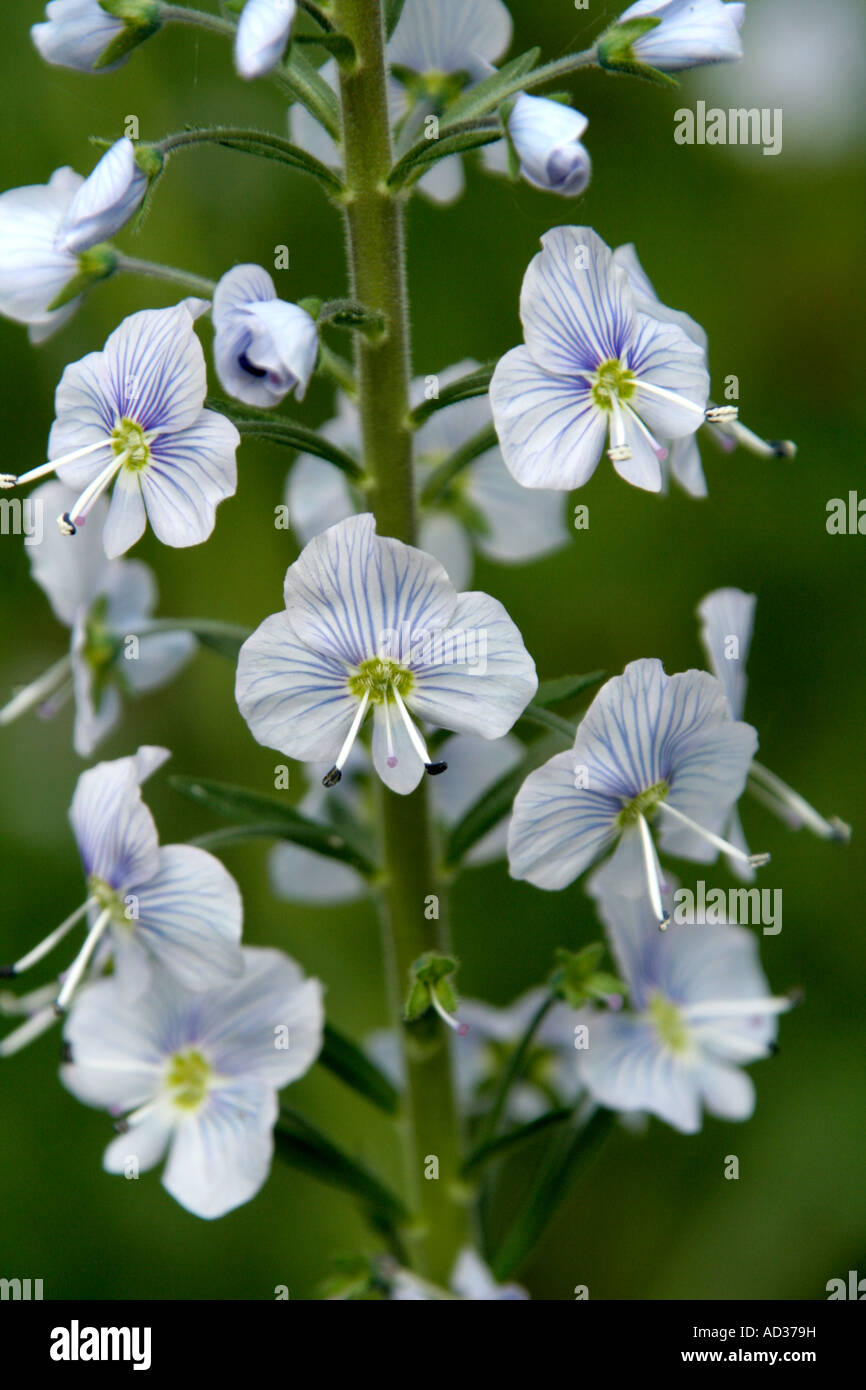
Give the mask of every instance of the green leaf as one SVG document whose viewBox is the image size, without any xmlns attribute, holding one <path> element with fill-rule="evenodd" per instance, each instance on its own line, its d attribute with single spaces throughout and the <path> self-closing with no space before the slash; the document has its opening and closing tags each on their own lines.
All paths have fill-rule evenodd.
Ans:
<svg viewBox="0 0 866 1390">
<path fill-rule="evenodd" d="M 676 89 L 679 85 L 678 81 L 669 74 L 660 71 L 641 61 L 633 51 L 633 43 L 662 23 L 661 18 L 647 16 L 613 24 L 601 37 L 597 44 L 597 57 L 599 65 L 607 71 L 639 77 L 658 85 Z"/>
<path fill-rule="evenodd" d="M 432 472 L 421 494 L 420 502 L 422 506 L 431 504 L 446 491 L 450 483 L 473 461 L 497 445 L 498 441 L 495 429 L 491 423 L 479 431 Z"/>
<path fill-rule="evenodd" d="M 390 38 L 394 32 L 399 21 L 406 0 L 385 0 L 385 25 L 387 38 Z"/>
<path fill-rule="evenodd" d="M 487 363 L 446 386 L 440 392 L 438 397 L 424 401 L 411 412 L 410 418 L 413 428 L 417 428 L 438 410 L 460 401 L 487 393 L 497 363 Z"/>
<path fill-rule="evenodd" d="M 611 995 L 626 995 L 628 991 L 626 986 L 615 976 L 599 969 L 606 949 L 603 943 L 593 943 L 576 952 L 558 948 L 555 954 L 557 965 L 550 979 L 550 987 L 554 994 L 575 1009 L 580 1009 L 591 999 L 602 1000 Z"/>
<path fill-rule="evenodd" d="M 513 59 L 463 94 L 449 110 L 449 124 L 479 116 L 493 110 L 507 97 L 515 93 L 515 82 L 533 69 L 541 56 L 541 48 L 534 48 Z"/>
<path fill-rule="evenodd" d="M 396 1113 L 400 1100 L 398 1092 L 387 1078 L 354 1043 L 336 1030 L 329 1024 L 325 1024 L 324 1043 L 318 1061 L 342 1081 L 381 1109 L 390 1114 Z"/>
<path fill-rule="evenodd" d="M 554 731 L 566 738 L 570 744 L 574 741 L 576 725 L 567 721 L 532 702 L 526 708 L 520 716 L 520 720 L 534 724 Z"/>
<path fill-rule="evenodd" d="M 313 176 L 332 195 L 340 196 L 344 191 L 343 183 L 333 170 L 300 147 L 267 132 L 261 132 L 261 139 L 256 139 L 254 133 L 241 136 L 215 135 L 211 143 L 272 160 Z"/>
<path fill-rule="evenodd" d="M 415 178 L 420 176 L 435 163 L 451 154 L 466 153 L 503 138 L 498 124 L 467 123 L 462 129 L 455 129 L 434 139 L 422 139 L 410 148 L 395 164 L 386 181 L 389 188 L 398 191 Z"/>
<path fill-rule="evenodd" d="M 385 327 L 385 318 L 381 312 L 370 310 L 355 300 L 346 299 L 328 301 L 321 305 L 317 319 L 321 323 L 329 323 L 335 326 L 364 333 L 367 337 L 374 338 L 381 336 Z"/>
<path fill-rule="evenodd" d="M 335 33 L 318 33 L 314 34 L 298 34 L 294 36 L 293 43 L 316 46 L 327 50 L 339 63 L 342 67 L 351 68 L 356 63 L 356 53 L 354 45 L 347 36 Z"/>
<path fill-rule="evenodd" d="M 545 708 L 571 698 L 598 684 L 604 679 L 607 672 L 600 670 L 583 675 L 567 675 L 540 682 L 538 689 L 532 703 L 537 707 Z"/>
<path fill-rule="evenodd" d="M 549 1221 L 566 1196 L 573 1182 L 592 1162 L 614 1125 L 616 1115 L 606 1110 L 597 1110 L 584 1126 L 578 1128 L 570 1126 L 543 1166 L 491 1263 L 496 1280 L 504 1281 L 512 1274 L 534 1247 Z"/>
<path fill-rule="evenodd" d="M 218 398 L 207 397 L 205 406 L 224 415 L 234 423 L 242 436 L 262 439 L 294 450 L 299 453 L 309 453 L 333 463 L 352 479 L 357 480 L 363 477 L 363 470 L 357 461 L 321 435 L 296 422 L 285 417 L 252 412 L 248 409 Z"/>
<path fill-rule="evenodd" d="M 170 778 L 171 785 L 182 794 L 220 815 L 238 817 L 245 823 L 213 833 L 210 843 L 235 843 L 245 839 L 264 838 L 283 839 L 350 865 L 368 879 L 376 874 L 375 866 L 362 848 L 331 827 L 314 822 L 272 796 L 267 796 L 252 790 L 210 780 L 177 775 Z"/>
<path fill-rule="evenodd" d="M 411 965 L 411 986 L 404 1010 L 404 1020 L 408 1023 L 414 1023 L 432 1008 L 434 995 L 443 1009 L 452 1015 L 457 1009 L 457 997 L 449 979 L 459 966 L 455 958 L 428 951 Z"/>
<path fill-rule="evenodd" d="M 339 141 L 341 135 L 339 106 L 336 94 L 297 45 L 293 43 L 286 62 L 274 69 L 273 74 L 295 99 L 303 104 L 333 138 Z"/>
<path fill-rule="evenodd" d="M 504 1112 L 512 1086 L 524 1070 L 536 1032 L 555 1001 L 555 994 L 547 993 L 531 1018 L 518 1045 L 513 1051 L 499 1081 L 492 1104 L 484 1120 L 478 1137 L 479 1147 L 486 1148 L 492 1144 L 500 1118 Z"/>
<path fill-rule="evenodd" d="M 362 1164 L 348 1156 L 304 1118 L 286 1107 L 282 1106 L 275 1130 L 276 1152 L 284 1161 L 327 1184 L 338 1188 L 359 1199 L 374 1218 L 392 1228 L 407 1222 L 408 1214 L 402 1201 Z"/>
<path fill-rule="evenodd" d="M 477 1146 L 466 1159 L 462 1167 L 463 1174 L 468 1175 L 492 1160 L 506 1155 L 545 1132 L 550 1128 L 568 1119 L 573 1113 L 571 1109 L 564 1107 L 549 1111 L 536 1119 L 506 1133 L 498 1138 Z"/>
</svg>

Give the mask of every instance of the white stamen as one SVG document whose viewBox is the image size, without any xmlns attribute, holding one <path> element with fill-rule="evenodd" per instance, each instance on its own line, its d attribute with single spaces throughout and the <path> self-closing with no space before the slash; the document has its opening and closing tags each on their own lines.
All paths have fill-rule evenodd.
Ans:
<svg viewBox="0 0 866 1390">
<path fill-rule="evenodd" d="M 447 1011 L 440 1002 L 436 993 L 435 988 L 430 988 L 431 1001 L 434 1009 L 445 1024 L 450 1028 L 459 1036 L 465 1036 L 469 1031 L 469 1025 L 460 1021 Z"/>
<path fill-rule="evenodd" d="M 20 475 L 4 475 L 4 477 L 15 477 L 11 484 L 4 481 L 1 486 L 11 486 L 25 484 L 55 472 L 59 467 L 84 457 L 100 449 L 110 446 L 112 442 L 110 436 L 105 439 L 78 449 L 56 459 L 51 460 Z"/>
<path fill-rule="evenodd" d="M 386 759 L 388 767 L 395 767 L 398 761 L 394 748 L 389 702 L 386 697 L 384 702 L 383 711 L 384 715 L 386 739 Z"/>
<path fill-rule="evenodd" d="M 678 393 L 645 381 L 641 378 L 636 378 L 634 385 L 636 390 L 644 391 L 676 404 L 692 411 L 702 419 L 705 417 L 704 407 L 700 406 Z"/>
<path fill-rule="evenodd" d="M 610 447 L 607 452 L 610 462 L 627 461 L 633 456 L 630 448 L 625 442 L 626 435 L 624 419 L 619 401 L 613 396 L 610 401 Z"/>
<path fill-rule="evenodd" d="M 661 463 L 668 458 L 668 449 L 657 441 L 638 414 L 626 402 L 623 407 L 628 413 L 640 431 L 647 440 Z"/>
<path fill-rule="evenodd" d="M 716 424 L 732 424 L 737 420 L 738 414 L 738 407 L 731 405 L 725 406 L 708 406 L 705 412 L 705 418 L 709 423 Z"/>
<path fill-rule="evenodd" d="M 755 868 L 763 867 L 770 862 L 771 856 L 768 852 L 764 853 L 749 854 L 700 825 L 665 801 L 659 802 L 659 808 L 673 816 L 718 849 L 730 856 Z"/>
<path fill-rule="evenodd" d="M 62 534 L 74 534 L 76 527 L 83 522 L 94 503 L 109 485 L 114 477 L 129 457 L 129 451 L 124 451 L 111 460 L 83 491 L 71 508 L 58 519 L 58 525 Z"/>
<path fill-rule="evenodd" d="M 649 827 L 644 816 L 639 813 L 638 822 L 642 845 L 647 883 L 652 907 L 661 931 L 665 931 L 670 922 L 670 915 L 665 912 L 663 907 L 661 869 Z"/>
<path fill-rule="evenodd" d="M 91 928 L 79 952 L 67 973 L 54 1005 L 55 1011 L 60 1014 L 65 1011 L 81 980 L 95 950 L 110 921 L 111 915 L 110 909 L 105 909 Z"/>
<path fill-rule="evenodd" d="M 54 664 L 38 678 L 17 692 L 13 697 L 0 711 L 0 726 L 6 725 L 36 706 L 55 693 L 67 678 L 70 666 L 70 657 L 66 655 Z"/>
<path fill-rule="evenodd" d="M 745 1060 L 755 1060 L 756 1046 L 756 1040 L 751 1040 L 738 1034 L 729 1033 L 722 1030 L 718 1024 L 704 1023 L 690 1029 L 690 1034 L 693 1040 L 710 1044 L 716 1048 L 722 1047 L 729 1053 L 737 1053 Z M 761 1042 L 761 1048 L 767 1045 Z"/>
<path fill-rule="evenodd" d="M 37 945 L 8 968 L 8 975 L 13 976 L 19 975 L 48 955 L 55 947 L 72 929 L 87 911 L 91 907 L 96 904 L 96 899 L 91 897 L 71 914 L 68 918 L 52 931 Z"/>
<path fill-rule="evenodd" d="M 0 1058 L 8 1057 L 14 1054 L 47 1031 L 57 1020 L 57 1015 L 52 1004 L 34 1014 L 24 1023 L 4 1038 L 0 1044 Z"/>
<path fill-rule="evenodd" d="M 849 841 L 852 829 L 837 817 L 825 819 L 800 795 L 763 765 L 753 762 L 750 768 L 750 777 L 759 785 L 749 788 L 778 813 L 795 829 L 803 825 L 822 838 Z"/>
<path fill-rule="evenodd" d="M 338 755 L 334 765 L 337 770 L 341 771 L 348 757 L 362 724 L 370 700 L 370 690 L 366 689 L 355 715 L 351 726 Z"/>
<path fill-rule="evenodd" d="M 748 1000 L 712 1000 L 681 1007 L 681 1014 L 690 1021 L 695 1019 L 721 1017 L 729 1018 L 779 1014 L 790 1010 L 794 1005 L 794 1001 L 788 997 L 766 997 Z"/>
<path fill-rule="evenodd" d="M 413 747 L 425 766 L 431 765 L 431 759 L 420 733 L 414 723 L 395 685 L 391 685 L 393 695 Z"/>
</svg>

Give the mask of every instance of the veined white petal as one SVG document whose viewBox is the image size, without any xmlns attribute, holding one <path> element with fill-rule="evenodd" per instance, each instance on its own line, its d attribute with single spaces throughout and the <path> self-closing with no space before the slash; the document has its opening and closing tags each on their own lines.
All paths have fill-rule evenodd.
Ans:
<svg viewBox="0 0 866 1390">
<path fill-rule="evenodd" d="M 722 588 L 707 594 L 699 603 L 697 612 L 701 622 L 701 639 L 711 670 L 724 686 L 732 718 L 741 719 L 744 711 L 747 686 L 746 666 L 752 638 L 757 597 L 737 588 Z"/>
<path fill-rule="evenodd" d="M 516 481 L 526 488 L 548 488 L 566 491 L 582 486 L 591 476 L 600 460 L 608 427 L 606 414 L 593 402 L 588 385 L 583 379 L 555 376 L 539 366 L 528 347 L 516 347 L 500 358 L 491 381 L 490 400 L 503 460 Z"/>
<path fill-rule="evenodd" d="M 235 42 L 235 63 L 239 75 L 248 80 L 260 77 L 271 71 L 281 59 L 296 11 L 296 0 L 247 0 L 240 16 Z"/>
<path fill-rule="evenodd" d="M 171 974 L 192 992 L 212 988 L 243 972 L 243 960 L 239 946 L 242 920 L 242 903 L 235 879 L 213 855 L 193 845 L 170 845 L 160 849 L 158 868 L 143 881 L 130 880 L 127 891 L 135 898 L 136 913 L 128 928 Z"/>
</svg>

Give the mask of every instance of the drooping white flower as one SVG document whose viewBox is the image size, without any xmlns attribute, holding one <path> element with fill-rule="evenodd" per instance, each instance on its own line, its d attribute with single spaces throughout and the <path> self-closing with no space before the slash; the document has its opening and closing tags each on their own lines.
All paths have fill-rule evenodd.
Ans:
<svg viewBox="0 0 866 1390">
<path fill-rule="evenodd" d="M 148 180 L 136 160 L 136 151 L 132 141 L 124 137 L 111 146 L 102 157 L 90 175 L 77 190 L 67 209 L 57 233 L 57 242 L 66 251 L 78 253 L 112 237 L 124 226 L 138 208 L 146 193 Z"/>
<path fill-rule="evenodd" d="M 658 19 L 659 23 L 629 43 L 628 57 L 662 72 L 671 72 L 719 62 L 734 61 L 743 57 L 743 48 L 739 32 L 745 19 L 746 3 L 725 3 L 721 0 L 637 0 L 620 17 L 616 24 L 623 25 L 638 19 Z M 602 51 L 611 34 L 616 39 L 616 27 L 602 38 Z"/>
<path fill-rule="evenodd" d="M 6 978 L 16 977 L 48 955 L 85 917 L 88 922 L 88 936 L 65 974 L 54 1004 L 42 1012 L 43 1031 L 68 1008 L 92 963 L 101 968 L 110 957 L 113 963 L 113 985 L 127 1005 L 145 993 L 157 965 L 191 991 L 206 990 L 242 972 L 240 946 L 242 903 L 235 880 L 215 857 L 199 847 L 184 844 L 160 846 L 153 816 L 142 800 L 140 785 L 171 755 L 165 748 L 142 746 L 134 756 L 98 764 L 80 775 L 70 810 L 70 819 L 82 861 L 87 887 L 87 900 L 35 947 L 1 973 Z M 16 1051 L 22 1040 L 12 1033 L 0 1045 L 0 1056 Z"/>
<path fill-rule="evenodd" d="M 43 342 L 76 312 L 77 298 L 53 311 L 49 307 L 79 272 L 78 257 L 58 243 L 58 233 L 69 208 L 85 180 L 70 168 L 65 167 L 54 171 L 47 185 L 34 185 L 8 190 L 0 194 L 0 312 L 6 317 L 29 326 L 31 342 Z"/>
<path fill-rule="evenodd" d="M 450 1292 L 430 1284 L 407 1270 L 399 1270 L 393 1278 L 390 1294 L 390 1301 L 435 1301 L 455 1299 L 473 1301 L 527 1301 L 530 1295 L 518 1284 L 497 1284 L 489 1268 L 478 1254 L 468 1246 L 460 1252 L 450 1278 Z"/>
<path fill-rule="evenodd" d="M 478 396 L 455 403 L 433 413 L 414 434 L 415 485 L 420 505 L 419 545 L 441 562 L 458 589 L 471 583 L 474 549 L 488 559 L 503 564 L 518 564 L 538 559 L 565 544 L 568 537 L 561 499 L 542 490 L 529 493 L 510 476 L 497 446 L 486 451 L 461 471 L 435 500 L 426 503 L 420 498 L 435 469 L 491 423 L 488 397 Z M 300 455 L 289 472 L 285 497 L 292 529 L 302 543 L 356 512 L 363 500 L 338 467 L 312 455 Z M 360 459 L 360 421 L 357 407 L 342 393 L 338 395 L 338 414 L 318 431 L 352 457 Z M 435 375 L 440 390 L 478 367 L 478 363 L 468 358 Z M 415 378 L 410 391 L 413 407 L 423 403 L 428 378 Z"/>
<path fill-rule="evenodd" d="M 91 353 L 66 368 L 55 396 L 56 417 L 49 437 L 48 462 L 18 476 L 0 475 L 0 487 L 11 487 L 56 472 L 61 481 L 80 492 L 75 504 L 57 520 L 63 535 L 72 535 L 85 521 L 98 496 L 115 484 L 103 536 L 107 556 L 119 557 L 143 535 L 148 518 L 159 540 L 170 546 L 183 547 L 202 543 L 213 531 L 217 503 L 235 492 L 238 431 L 225 416 L 203 408 L 207 388 L 204 354 L 194 330 L 194 316 L 207 306 L 200 300 L 187 300 L 170 309 L 140 311 L 125 319 L 110 336 L 103 351 Z"/>
<path fill-rule="evenodd" d="M 240 77 L 250 80 L 266 75 L 280 62 L 288 40 L 296 9 L 296 0 L 247 0 L 239 19 L 235 42 L 235 64 Z"/>
<path fill-rule="evenodd" d="M 573 198 L 586 190 L 591 176 L 591 160 L 580 139 L 588 126 L 588 118 L 578 111 L 559 102 L 519 93 L 508 117 L 508 133 L 520 162 L 521 172 L 528 182 L 539 189 Z"/>
<path fill-rule="evenodd" d="M 259 407 L 276 406 L 292 390 L 301 401 L 316 363 L 319 347 L 316 323 L 309 313 L 299 306 L 278 299 L 272 279 L 264 269 L 255 265 L 239 265 L 222 277 L 215 292 L 212 313 L 215 333 L 214 352 L 218 376 L 225 390 L 233 397 Z"/>
<path fill-rule="evenodd" d="M 217 1218 L 254 1197 L 267 1178 L 273 1152 L 273 1127 L 278 1111 L 277 1092 L 307 1072 L 321 1050 L 323 1027 L 322 987 L 282 951 L 249 947 L 242 952 L 244 969 L 238 979 L 192 994 L 169 975 L 161 974 L 150 992 L 129 1008 L 114 978 L 90 984 L 76 1001 L 63 1033 L 72 1058 L 60 1071 L 65 1086 L 82 1102 L 127 1117 L 102 1159 L 106 1172 L 127 1174 L 152 1168 L 167 1154 L 162 1181 L 169 1193 L 190 1212 L 205 1219 Z"/>
<path fill-rule="evenodd" d="M 589 1045 L 575 1053 L 580 1077 L 598 1103 L 622 1112 L 649 1111 L 684 1133 L 700 1130 L 702 1109 L 725 1120 L 749 1119 L 756 1105 L 753 1081 L 739 1068 L 773 1053 L 778 1015 L 793 1007 L 791 997 L 772 997 L 760 966 L 757 941 L 749 931 L 736 925 L 672 926 L 664 935 L 655 929 L 655 916 L 648 903 L 606 890 L 597 901 L 622 978 L 629 985 L 630 1010 L 613 1012 L 585 1011 Z"/>
<path fill-rule="evenodd" d="M 506 466 L 524 487 L 568 490 L 583 485 L 594 471 L 609 435 L 608 456 L 619 474 L 636 486 L 659 492 L 663 484 L 662 464 L 668 455 L 665 441 L 692 434 L 704 420 L 709 384 L 704 351 L 676 321 L 648 315 L 637 300 L 627 275 L 603 241 L 590 228 L 560 227 L 543 235 L 541 252 L 534 257 L 524 278 L 520 302 L 525 344 L 510 351 L 499 361 L 489 390 L 492 412 Z"/>
<path fill-rule="evenodd" d="M 702 599 L 697 610 L 701 623 L 701 638 L 710 668 L 724 686 L 732 718 L 740 719 L 744 711 L 747 687 L 746 665 L 751 645 L 757 599 L 755 595 L 730 587 L 713 591 Z M 806 828 L 821 838 L 847 841 L 851 834 L 850 827 L 837 817 L 824 818 L 801 796 L 761 763 L 753 761 L 750 768 L 749 790 L 792 829 Z M 748 849 L 738 814 L 735 809 L 727 834 L 736 847 Z M 729 867 L 743 878 L 751 878 L 747 865 L 737 858 L 729 861 Z"/>
<path fill-rule="evenodd" d="M 555 756 L 529 776 L 515 799 L 508 844 L 511 874 L 546 889 L 561 889 L 615 847 L 607 873 L 624 895 L 647 895 L 658 923 L 666 927 L 668 919 L 662 905 L 664 886 L 650 825 L 655 822 L 661 849 L 696 862 L 711 862 L 721 850 L 759 866 L 769 859 L 768 855 L 749 856 L 720 836 L 743 789 L 758 739 L 752 726 L 732 719 L 723 686 L 714 677 L 694 670 L 668 677 L 658 660 L 637 660 L 603 686 L 578 727 L 572 750 Z"/>
<path fill-rule="evenodd" d="M 374 517 L 366 514 L 341 522 L 310 542 L 285 576 L 285 610 L 266 619 L 241 648 L 236 687 L 238 705 L 258 742 L 305 761 L 334 762 L 324 784 L 336 783 L 368 711 L 374 711 L 373 760 L 377 773 L 391 789 L 404 795 L 414 789 L 424 773 L 444 772 L 443 762 L 433 762 L 414 718 L 457 731 L 496 739 L 507 733 L 537 689 L 534 664 L 514 624 L 498 601 L 483 593 L 459 594 L 438 562 L 421 551 L 376 534 Z"/>
<path fill-rule="evenodd" d="M 101 56 L 124 31 L 124 23 L 104 10 L 97 0 L 53 0 L 47 4 L 45 21 L 32 25 L 30 32 L 32 40 L 44 60 L 52 64 L 87 72 L 94 71 Z"/>
<path fill-rule="evenodd" d="M 5 725 L 36 706 L 43 715 L 53 715 L 70 695 L 75 697 L 74 749 L 79 756 L 88 757 L 120 720 L 122 695 L 150 692 L 170 681 L 196 650 L 195 638 L 186 631 L 146 631 L 158 595 L 152 570 L 141 561 L 108 560 L 100 536 L 108 508 L 103 498 L 95 505 L 91 526 L 83 528 L 72 538 L 62 537 L 54 526 L 43 527 L 40 542 L 28 547 L 34 578 L 48 597 L 55 615 L 71 632 L 70 654 L 14 696 L 0 711 L 0 725 Z M 52 518 L 68 510 L 75 498 L 60 482 L 48 481 L 31 494 L 30 504 Z"/>
</svg>

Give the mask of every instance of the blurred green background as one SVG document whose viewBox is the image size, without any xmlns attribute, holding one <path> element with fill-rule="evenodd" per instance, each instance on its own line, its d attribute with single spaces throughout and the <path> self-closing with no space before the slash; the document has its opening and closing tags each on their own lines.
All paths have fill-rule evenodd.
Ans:
<svg viewBox="0 0 866 1390">
<path fill-rule="evenodd" d="M 653 1121 L 642 1137 L 618 1131 L 520 1274 L 536 1298 L 567 1300 L 584 1283 L 593 1298 L 823 1298 L 827 1279 L 866 1266 L 864 938 L 860 862 L 866 537 L 826 534 L 826 501 L 866 487 L 863 469 L 863 149 L 855 118 L 862 109 L 863 10 L 845 0 L 819 6 L 749 0 L 743 65 L 686 75 L 681 95 L 593 72 L 573 80 L 573 99 L 588 115 L 594 182 L 576 205 L 471 172 L 467 197 L 447 210 L 413 202 L 408 235 L 415 371 L 430 373 L 461 357 L 493 358 L 519 341 L 518 288 L 540 234 L 555 223 L 589 223 L 612 245 L 632 239 L 663 300 L 690 311 L 709 331 L 715 392 L 729 373 L 739 376 L 741 416 L 759 432 L 799 442 L 794 463 L 704 451 L 710 499 L 658 498 L 625 486 L 605 463 L 576 500 L 590 504 L 590 526 L 557 555 L 526 569 L 478 566 L 474 583 L 504 600 L 545 676 L 603 667 L 613 674 L 634 657 L 659 655 L 670 672 L 700 664 L 694 606 L 710 588 L 731 583 L 759 594 L 747 716 L 759 729 L 763 760 L 821 808 L 856 823 L 848 849 L 791 833 L 753 804 L 743 815 L 751 843 L 774 854 L 763 885 L 784 889 L 784 931 L 761 945 L 772 988 L 806 987 L 806 1005 L 782 1022 L 780 1055 L 752 1069 L 760 1097 L 754 1120 L 740 1127 L 712 1120 L 688 1139 Z M 46 1298 L 271 1298 L 276 1284 L 309 1298 L 335 1255 L 368 1240 L 349 1200 L 277 1164 L 257 1201 L 212 1224 L 175 1206 L 152 1173 L 128 1183 L 101 1173 L 107 1118 L 71 1099 L 56 1081 L 57 1032 L 2 1067 L 0 1275 L 44 1278 Z M 42 181 L 65 162 L 86 173 L 95 159 L 88 135 L 118 136 L 133 113 L 145 138 L 212 121 L 284 128 L 276 90 L 235 81 L 224 42 L 176 29 L 149 42 L 119 73 L 93 78 L 42 65 L 27 37 L 43 6 L 18 0 L 4 20 L 0 75 L 6 113 L 0 188 Z M 238 260 L 272 265 L 275 245 L 289 245 L 292 269 L 275 274 L 283 298 L 344 293 L 341 226 L 316 186 L 277 167 L 225 150 L 180 154 L 167 171 L 142 234 L 117 238 L 124 250 L 217 277 Z M 70 709 L 47 725 L 30 717 L 0 732 L 3 959 L 15 958 L 81 900 L 81 875 L 65 812 L 82 765 L 72 752 Z M 164 616 L 211 616 L 253 625 L 280 606 L 282 574 L 297 551 L 272 522 L 290 460 L 284 451 L 251 442 L 241 450 L 239 495 L 222 505 L 208 545 L 175 553 L 146 538 L 135 551 L 156 568 Z M 581 887 L 550 895 L 510 882 L 503 864 L 465 874 L 453 897 L 462 991 L 502 1004 L 546 975 L 556 945 L 579 946 L 598 933 Z M 225 856 L 245 895 L 247 940 L 281 945 L 327 982 L 330 1018 L 355 1038 L 386 1021 L 377 923 L 367 907 L 312 912 L 275 902 L 267 888 L 265 847 L 246 847 Z M 173 749 L 171 769 L 272 789 L 275 755 L 255 744 L 234 707 L 232 666 L 205 651 L 169 689 L 138 702 L 97 756 L 117 757 L 148 741 Z M 125 313 L 175 298 L 157 284 L 125 278 L 98 289 L 65 330 L 41 350 L 30 350 L 22 328 L 1 322 L 3 467 L 20 470 L 41 461 L 63 365 L 98 347 Z M 66 637 L 34 583 L 20 538 L 2 537 L 2 699 L 62 655 Z M 675 146 L 673 111 L 702 97 L 725 106 L 735 90 L 738 104 L 784 108 L 784 152 Z M 291 1100 L 359 1156 L 392 1172 L 394 1135 L 390 1125 L 318 1068 L 291 1092 Z M 616 7 L 512 0 L 516 53 L 538 42 L 547 59 L 585 45 Z M 187 838 L 216 823 L 171 791 L 162 775 L 147 790 L 164 842 Z M 310 425 L 330 416 L 330 389 L 317 382 L 297 415 Z M 740 1156 L 740 1181 L 723 1179 L 725 1155 Z M 531 1156 L 510 1187 L 529 1178 Z"/>
</svg>

